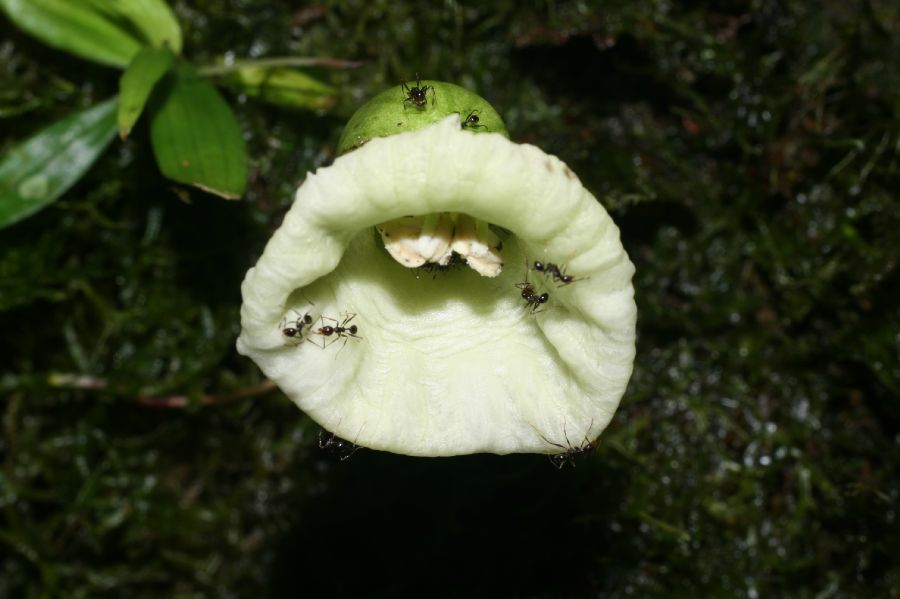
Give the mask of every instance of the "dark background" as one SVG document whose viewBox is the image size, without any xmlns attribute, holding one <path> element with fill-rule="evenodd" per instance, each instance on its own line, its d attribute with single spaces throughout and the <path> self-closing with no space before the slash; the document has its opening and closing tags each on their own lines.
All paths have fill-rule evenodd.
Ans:
<svg viewBox="0 0 900 599">
<path fill-rule="evenodd" d="M 360 69 L 310 71 L 338 86 L 340 102 L 326 114 L 281 109 L 229 94 L 247 138 L 252 170 L 245 200 L 231 203 L 168 183 L 156 170 L 144 124 L 127 143 L 116 142 L 83 180 L 52 207 L 0 233 L 0 596 L 17 597 L 401 597 L 670 597 L 894 597 L 900 587 L 900 486 L 900 273 L 900 208 L 900 8 L 888 0 L 665 2 L 453 2 L 350 1 L 306 5 L 268 0 L 174 2 L 186 38 L 184 54 L 199 65 L 234 57 L 327 56 L 363 61 Z M 240 281 L 283 216 L 304 173 L 329 163 L 343 123 L 364 99 L 415 74 L 468 86 L 489 100 L 506 120 L 513 141 L 533 143 L 565 160 L 614 216 L 633 262 L 639 315 L 636 370 L 619 412 L 592 455 L 558 471 L 542 456 L 417 459 L 361 450 L 345 462 L 317 448 L 317 428 L 233 349 L 239 327 Z M 3 150 L 64 115 L 115 93 L 118 73 L 49 49 L 0 19 L 0 121 Z"/>
</svg>

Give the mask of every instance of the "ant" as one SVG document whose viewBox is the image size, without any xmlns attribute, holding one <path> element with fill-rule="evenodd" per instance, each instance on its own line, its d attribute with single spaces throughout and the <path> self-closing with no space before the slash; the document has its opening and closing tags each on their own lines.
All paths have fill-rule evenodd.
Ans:
<svg viewBox="0 0 900 599">
<path fill-rule="evenodd" d="M 361 448 L 354 442 L 348 441 L 339 437 L 332 433 L 323 430 L 319 432 L 318 444 L 320 449 L 327 450 L 334 454 L 339 455 L 339 460 L 344 461 L 348 459 Z"/>
<path fill-rule="evenodd" d="M 528 275 L 527 262 L 526 260 L 525 281 L 521 283 L 515 284 L 516 288 L 521 289 L 521 297 L 526 301 L 526 307 L 530 307 L 533 314 L 539 311 L 538 309 L 540 305 L 546 303 L 549 299 L 549 293 L 545 292 L 539 295 L 532 284 L 528 280 Z"/>
<path fill-rule="evenodd" d="M 359 328 L 355 324 L 348 327 L 346 326 L 357 314 L 347 314 L 343 321 L 321 316 L 320 321 L 323 325 L 313 332 L 323 337 L 321 348 L 324 348 L 336 341 L 340 338 L 344 338 L 344 344 L 351 337 L 361 339 L 357 334 Z M 330 337 L 336 335 L 330 342 L 326 343 L 324 337 Z M 336 324 L 332 325 L 325 325 L 325 319 Z M 308 338 L 307 340 L 314 344 L 319 345 Z"/>
<path fill-rule="evenodd" d="M 313 322 L 313 319 L 308 312 L 301 317 L 298 312 L 298 318 L 294 321 L 287 321 L 285 317 L 279 326 L 282 330 L 282 334 L 289 339 L 297 341 L 294 344 L 302 342 L 303 328 L 305 327 L 310 328 Z"/>
<path fill-rule="evenodd" d="M 566 427 L 564 422 L 564 435 L 566 439 L 566 446 L 551 441 L 538 431 L 538 433 L 544 441 L 563 450 L 561 453 L 549 455 L 548 458 L 557 469 L 561 469 L 567 463 L 571 464 L 574 469 L 576 456 L 588 453 L 594 450 L 597 445 L 597 440 L 589 440 L 586 432 L 583 444 L 579 446 L 573 446 L 567 436 Z M 588 429 L 589 430 L 593 425 L 593 419 Z"/>
<path fill-rule="evenodd" d="M 533 286 L 526 280 L 525 282 L 514 285 L 521 290 L 521 296 L 526 302 L 526 307 L 530 307 L 532 313 L 537 313 L 539 305 L 546 303 L 549 298 L 549 293 L 545 292 L 539 295 L 537 293 Z"/>
<path fill-rule="evenodd" d="M 418 109 L 423 109 L 427 102 L 427 92 L 430 88 L 432 92 L 432 104 L 434 104 L 435 91 L 433 86 L 421 86 L 421 84 L 418 73 L 416 73 L 416 86 L 411 88 L 404 82 L 401 82 L 402 89 L 407 95 L 405 99 L 403 100 L 404 104 L 411 103 Z"/>
<path fill-rule="evenodd" d="M 480 120 L 476 113 L 481 111 L 477 109 L 470 112 L 462 122 L 460 127 L 463 129 L 469 129 L 482 128 L 486 126 L 479 124 Z"/>
<path fill-rule="evenodd" d="M 549 263 L 545 264 L 535 260 L 533 269 L 551 276 L 555 282 L 559 282 L 564 285 L 574 282 L 576 279 L 573 275 L 565 274 L 565 267 L 560 268 L 559 266 L 553 263 Z"/>
</svg>

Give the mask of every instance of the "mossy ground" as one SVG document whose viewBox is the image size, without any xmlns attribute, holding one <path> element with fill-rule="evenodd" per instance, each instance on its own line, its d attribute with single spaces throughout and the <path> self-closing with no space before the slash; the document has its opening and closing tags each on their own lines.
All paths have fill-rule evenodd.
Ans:
<svg viewBox="0 0 900 599">
<path fill-rule="evenodd" d="M 667 2 L 618 3 L 597 11 L 575 2 L 441 4 L 425 13 L 420 2 L 350 1 L 300 9 L 269 0 L 176 2 L 186 32 L 185 53 L 200 62 L 221 56 L 326 55 L 365 61 L 359 70 L 323 73 L 345 93 L 337 108 L 325 116 L 291 112 L 232 97 L 247 135 L 252 164 L 247 199 L 233 204 L 190 190 L 184 202 L 157 173 L 142 124 L 129 142 L 115 146 L 63 200 L 0 235 L 0 391 L 3 431 L 0 440 L 0 596 L 21 597 L 292 597 L 317 591 L 332 596 L 440 596 L 581 597 L 585 596 L 886 597 L 900 588 L 900 485 L 900 272 L 900 206 L 900 13 L 891 2 L 703 2 L 686 9 Z M 513 138 L 561 156 L 613 213 L 636 268 L 639 344 L 634 378 L 613 423 L 591 456 L 558 472 L 541 456 L 414 459 L 362 451 L 343 463 L 318 449 L 315 426 L 277 391 L 264 392 L 256 366 L 235 354 L 240 281 L 287 208 L 304 173 L 330 161 L 343 124 L 360 102 L 416 73 L 469 87 L 497 107 Z M 68 111 L 115 93 L 117 74 L 41 46 L 2 21 L 0 28 L 0 150 Z"/>
</svg>

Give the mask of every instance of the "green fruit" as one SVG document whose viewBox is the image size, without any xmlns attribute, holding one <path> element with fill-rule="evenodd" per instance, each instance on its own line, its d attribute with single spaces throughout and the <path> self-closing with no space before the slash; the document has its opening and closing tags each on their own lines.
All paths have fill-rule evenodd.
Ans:
<svg viewBox="0 0 900 599">
<path fill-rule="evenodd" d="M 486 100 L 465 88 L 446 82 L 427 80 L 415 84 L 395 86 L 377 95 L 358 109 L 348 122 L 338 143 L 337 156 L 361 146 L 374 137 L 383 137 L 417 130 L 433 124 L 454 113 L 460 114 L 460 127 L 473 133 L 498 133 L 508 138 L 507 130 L 500 116 Z M 410 90 L 424 90 L 424 103 L 421 97 L 416 102 Z"/>
</svg>

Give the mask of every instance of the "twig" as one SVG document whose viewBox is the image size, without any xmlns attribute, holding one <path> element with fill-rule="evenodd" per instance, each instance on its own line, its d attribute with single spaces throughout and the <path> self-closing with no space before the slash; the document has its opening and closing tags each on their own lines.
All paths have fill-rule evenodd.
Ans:
<svg viewBox="0 0 900 599">
<path fill-rule="evenodd" d="M 47 381 L 50 386 L 57 387 L 85 390 L 102 390 L 108 388 L 108 381 L 88 375 L 68 374 L 50 374 Z"/>
<path fill-rule="evenodd" d="M 314 66 L 319 66 L 340 69 L 358 68 L 364 64 L 360 61 L 353 61 L 324 57 L 274 57 L 262 59 L 238 61 L 225 65 L 207 65 L 198 69 L 199 74 L 206 77 L 224 75 L 243 68 L 303 67 Z"/>
<path fill-rule="evenodd" d="M 234 391 L 230 393 L 220 395 L 202 394 L 198 401 L 199 405 L 208 406 L 218 405 L 266 394 L 276 389 L 276 384 L 268 379 L 259 384 Z M 67 373 L 48 375 L 48 384 L 54 387 L 93 391 L 105 390 L 109 388 L 109 381 L 88 375 L 68 374 Z M 162 396 L 154 396 L 140 395 L 134 400 L 137 404 L 149 407 L 171 409 L 181 409 L 189 406 L 192 402 L 189 396 L 181 394 Z"/>
<path fill-rule="evenodd" d="M 200 397 L 197 403 L 204 406 L 219 405 L 268 393 L 276 389 L 275 383 L 267 380 L 259 384 L 222 395 L 213 395 L 205 394 Z M 172 409 L 180 409 L 191 405 L 191 398 L 185 395 L 153 396 L 139 396 L 135 401 L 140 405 L 157 408 Z"/>
</svg>

